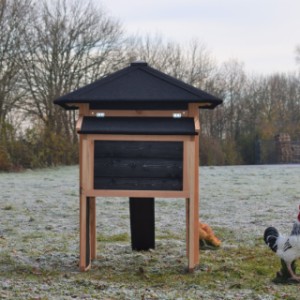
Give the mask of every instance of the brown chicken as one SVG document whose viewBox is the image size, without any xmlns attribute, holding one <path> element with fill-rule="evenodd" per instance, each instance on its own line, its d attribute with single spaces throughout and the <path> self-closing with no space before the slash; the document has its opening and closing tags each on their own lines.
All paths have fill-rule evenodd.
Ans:
<svg viewBox="0 0 300 300">
<path fill-rule="evenodd" d="M 209 225 L 204 223 L 199 222 L 199 240 L 204 242 L 204 244 L 216 247 L 220 247 L 221 243 L 221 242 L 215 235 L 213 231 Z"/>
</svg>

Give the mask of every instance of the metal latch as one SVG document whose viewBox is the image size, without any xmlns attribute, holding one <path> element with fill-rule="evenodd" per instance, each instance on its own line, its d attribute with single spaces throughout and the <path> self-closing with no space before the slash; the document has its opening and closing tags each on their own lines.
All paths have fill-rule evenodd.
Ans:
<svg viewBox="0 0 300 300">
<path fill-rule="evenodd" d="M 182 114 L 180 113 L 173 113 L 173 118 L 181 118 L 182 116 Z"/>
<path fill-rule="evenodd" d="M 96 112 L 96 117 L 103 118 L 105 117 L 105 113 L 103 112 L 98 112 L 97 114 Z"/>
</svg>

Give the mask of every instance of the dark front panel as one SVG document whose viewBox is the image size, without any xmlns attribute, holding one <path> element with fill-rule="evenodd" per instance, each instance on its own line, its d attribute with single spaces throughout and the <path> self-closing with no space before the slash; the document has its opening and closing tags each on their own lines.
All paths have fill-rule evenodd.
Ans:
<svg viewBox="0 0 300 300">
<path fill-rule="evenodd" d="M 100 141 L 95 141 L 94 180 L 94 189 L 101 189 L 130 190 L 182 190 L 183 186 L 183 142 L 144 142 Z"/>
</svg>

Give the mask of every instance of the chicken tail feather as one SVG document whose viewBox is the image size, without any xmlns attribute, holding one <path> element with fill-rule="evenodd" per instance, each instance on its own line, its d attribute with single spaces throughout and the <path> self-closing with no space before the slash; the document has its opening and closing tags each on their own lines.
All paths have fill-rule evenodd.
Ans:
<svg viewBox="0 0 300 300">
<path fill-rule="evenodd" d="M 279 233 L 277 229 L 274 227 L 267 227 L 264 233 L 264 239 L 265 243 L 269 246 L 272 251 L 275 252 L 277 251 L 277 238 L 279 237 Z"/>
</svg>

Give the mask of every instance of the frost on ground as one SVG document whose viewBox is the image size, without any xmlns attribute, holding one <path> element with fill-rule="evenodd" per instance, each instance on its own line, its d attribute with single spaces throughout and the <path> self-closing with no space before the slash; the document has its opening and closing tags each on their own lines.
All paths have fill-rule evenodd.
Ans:
<svg viewBox="0 0 300 300">
<path fill-rule="evenodd" d="M 97 221 L 98 257 L 89 272 L 83 273 L 78 272 L 79 232 L 78 167 L 68 167 L 16 173 L 0 173 L 0 299 L 297 299 L 300 289 L 298 285 L 282 286 L 273 284 L 272 279 L 280 267 L 279 261 L 263 243 L 262 236 L 264 229 L 272 224 L 283 233 L 289 233 L 300 203 L 300 165 L 200 167 L 200 219 L 211 226 L 223 242 L 221 250 L 215 251 L 201 251 L 200 267 L 192 274 L 187 273 L 185 269 L 187 262 L 185 251 L 185 203 L 183 199 L 155 199 L 156 219 L 156 249 L 148 252 L 131 252 L 130 241 L 129 210 L 128 198 L 97 198 Z"/>
</svg>

